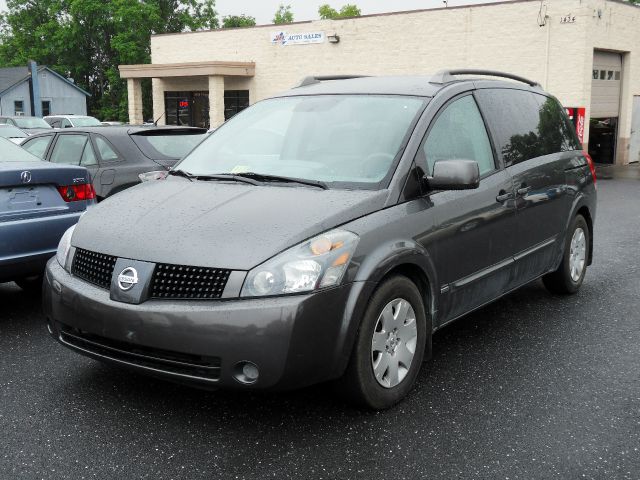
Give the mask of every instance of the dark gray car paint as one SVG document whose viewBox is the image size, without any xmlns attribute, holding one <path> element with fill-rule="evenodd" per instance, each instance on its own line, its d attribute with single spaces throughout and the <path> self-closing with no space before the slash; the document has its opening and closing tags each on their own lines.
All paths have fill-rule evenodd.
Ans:
<svg viewBox="0 0 640 480">
<path fill-rule="evenodd" d="M 142 260 L 248 269 L 303 239 L 337 226 L 357 233 L 360 239 L 342 286 L 305 295 L 209 302 L 167 302 L 152 300 L 135 306 L 111 301 L 108 293 L 74 278 L 51 261 L 47 283 L 58 282 L 60 289 L 47 288 L 44 306 L 56 336 L 56 320 L 123 342 L 133 338 L 150 347 L 213 354 L 224 352 L 223 373 L 218 385 L 235 386 L 230 368 L 237 359 L 254 360 L 269 372 L 250 388 L 292 387 L 338 377 L 346 366 L 364 308 L 376 285 L 393 271 L 401 272 L 419 282 L 433 330 L 558 266 L 562 257 L 566 227 L 578 210 L 594 221 L 596 196 L 594 184 L 582 153 L 575 151 L 523 162 L 516 178 L 531 164 L 540 169 L 540 178 L 551 178 L 550 188 L 565 186 L 566 216 L 541 214 L 539 220 L 548 223 L 559 221 L 542 229 L 543 242 L 522 243 L 531 232 L 526 207 L 532 202 L 530 190 L 518 198 L 516 186 L 496 151 L 497 170 L 482 179 L 477 190 L 451 192 L 421 191 L 417 179 L 426 172 L 415 160 L 418 148 L 436 114 L 454 97 L 473 90 L 479 82 L 461 81 L 436 87 L 421 79 L 399 82 L 376 79 L 357 79 L 322 83 L 289 91 L 285 95 L 360 93 L 408 94 L 432 96 L 408 142 L 387 190 L 372 192 L 321 191 L 305 187 L 254 186 L 196 182 L 180 179 L 137 187 L 105 203 L 81 221 L 71 243 L 91 250 Z M 512 82 L 480 82 L 495 87 L 515 88 Z M 500 193 L 511 191 L 512 199 L 497 200 Z M 529 261 L 544 250 L 543 263 Z M 315 358 L 322 351 L 326 364 L 318 365 Z M 126 216 L 122 216 L 122 207 L 129 205 Z M 182 252 L 187 245 L 194 253 Z M 334 352 L 327 361 L 325 352 Z"/>
<path fill-rule="evenodd" d="M 317 234 L 380 209 L 387 195 L 387 191 L 372 191 L 324 190 L 312 187 L 274 186 L 254 186 L 249 184 L 210 181 L 192 182 L 183 178 L 172 177 L 165 181 L 147 182 L 128 191 L 126 195 L 111 197 L 95 207 L 95 214 L 87 217 L 77 226 L 73 239 L 74 246 L 115 256 L 153 262 L 162 262 L 170 259 L 174 264 L 243 270 L 249 270 L 283 250 Z M 95 231 L 103 231 L 103 235 L 96 236 Z M 142 203 L 146 208 L 137 208 Z"/>
</svg>

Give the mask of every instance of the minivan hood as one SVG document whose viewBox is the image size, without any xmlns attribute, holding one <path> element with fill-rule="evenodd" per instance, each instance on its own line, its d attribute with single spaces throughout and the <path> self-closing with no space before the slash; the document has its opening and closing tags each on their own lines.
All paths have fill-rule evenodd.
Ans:
<svg viewBox="0 0 640 480">
<path fill-rule="evenodd" d="M 234 184 L 210 181 L 190 182 L 186 179 L 172 178 L 167 180 L 147 182 L 108 198 L 86 213 L 79 222 L 72 239 L 73 246 L 114 256 L 153 262 L 242 270 L 249 270 L 283 250 L 308 238 L 383 207 L 388 194 L 387 190 L 373 191 L 323 190 L 312 187 Z"/>
</svg>

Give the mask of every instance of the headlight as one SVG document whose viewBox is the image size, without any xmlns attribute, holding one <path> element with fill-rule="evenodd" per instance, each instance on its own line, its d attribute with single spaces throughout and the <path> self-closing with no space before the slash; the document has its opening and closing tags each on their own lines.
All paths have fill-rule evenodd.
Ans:
<svg viewBox="0 0 640 480">
<path fill-rule="evenodd" d="M 359 237 L 354 233 L 342 230 L 333 230 L 315 237 L 285 251 L 249 272 L 241 292 L 241 297 L 267 296 L 311 291 L 317 289 L 339 284 L 347 268 L 357 244 Z"/>
<path fill-rule="evenodd" d="M 56 257 L 58 262 L 62 267 L 66 269 L 66 265 L 71 245 L 71 238 L 74 231 L 76 225 L 74 225 L 67 229 L 63 235 L 59 243 L 57 250 Z"/>
</svg>

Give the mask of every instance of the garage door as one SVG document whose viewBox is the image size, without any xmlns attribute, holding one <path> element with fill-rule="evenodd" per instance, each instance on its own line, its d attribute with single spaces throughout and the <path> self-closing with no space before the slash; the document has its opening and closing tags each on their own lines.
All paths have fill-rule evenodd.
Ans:
<svg viewBox="0 0 640 480">
<path fill-rule="evenodd" d="M 591 113 L 591 118 L 599 118 L 618 117 L 620 100 L 621 80 L 622 59 L 620 54 L 616 53 L 600 51 L 595 51 L 594 56 L 592 74 Z"/>
</svg>

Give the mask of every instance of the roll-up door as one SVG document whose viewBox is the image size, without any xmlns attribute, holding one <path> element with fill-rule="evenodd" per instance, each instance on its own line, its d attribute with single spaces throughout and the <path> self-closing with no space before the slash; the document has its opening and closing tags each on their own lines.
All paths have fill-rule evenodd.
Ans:
<svg viewBox="0 0 640 480">
<path fill-rule="evenodd" d="M 611 52 L 599 51 L 595 51 L 594 54 L 592 74 L 591 109 L 591 118 L 601 118 L 618 117 L 619 111 L 622 71 L 622 58 L 620 54 Z"/>
</svg>

